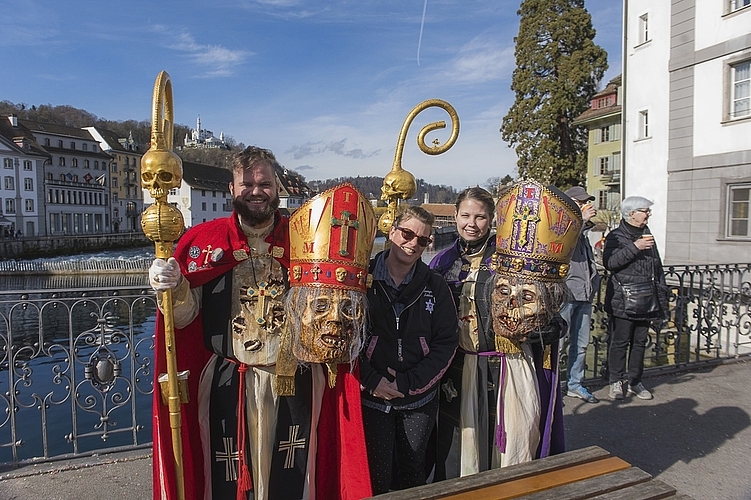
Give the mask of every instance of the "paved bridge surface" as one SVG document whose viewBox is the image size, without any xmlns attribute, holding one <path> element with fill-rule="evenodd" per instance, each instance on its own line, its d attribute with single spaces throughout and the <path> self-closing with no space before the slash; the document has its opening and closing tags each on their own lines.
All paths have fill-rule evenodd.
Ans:
<svg viewBox="0 0 751 500">
<path fill-rule="evenodd" d="M 654 400 L 644 401 L 631 397 L 622 402 L 608 401 L 606 385 L 589 387 L 601 401 L 597 404 L 589 404 L 577 399 L 565 397 L 566 447 L 571 450 L 596 445 L 696 499 L 751 499 L 751 475 L 748 470 L 751 459 L 751 359 L 745 359 L 677 373 L 650 373 L 643 383 L 654 392 Z M 0 499 L 17 500 L 60 500 L 107 497 L 130 500 L 151 498 L 151 458 L 149 449 L 138 451 L 26 466 L 12 471 L 0 471 Z"/>
</svg>

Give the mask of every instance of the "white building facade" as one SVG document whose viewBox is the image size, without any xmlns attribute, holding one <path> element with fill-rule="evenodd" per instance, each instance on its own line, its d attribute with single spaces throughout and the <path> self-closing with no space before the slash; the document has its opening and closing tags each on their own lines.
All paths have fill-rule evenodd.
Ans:
<svg viewBox="0 0 751 500">
<path fill-rule="evenodd" d="M 17 143 L 0 133 L 0 218 L 0 237 L 31 237 L 43 235 L 45 230 L 44 219 L 43 174 L 43 166 L 47 157 L 37 149 L 26 149 L 22 139 Z"/>
<path fill-rule="evenodd" d="M 622 196 L 643 196 L 655 202 L 649 224 L 666 263 L 693 264 L 749 262 L 751 238 L 749 207 L 751 197 L 751 85 L 748 66 L 751 61 L 751 0 L 672 0 L 668 2 L 654 2 L 647 0 L 626 0 L 624 4 L 623 133 L 623 163 Z"/>
</svg>

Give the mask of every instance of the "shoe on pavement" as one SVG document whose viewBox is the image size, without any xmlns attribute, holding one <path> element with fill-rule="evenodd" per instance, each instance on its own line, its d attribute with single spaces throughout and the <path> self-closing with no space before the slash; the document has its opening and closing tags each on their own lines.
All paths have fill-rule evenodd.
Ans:
<svg viewBox="0 0 751 500">
<path fill-rule="evenodd" d="M 614 400 L 623 400 L 624 398 L 623 385 L 622 381 L 618 381 L 611 384 L 610 383 L 609 397 Z"/>
<path fill-rule="evenodd" d="M 599 399 L 593 395 L 588 391 L 583 387 L 573 390 L 567 390 L 567 396 L 581 399 L 588 403 L 598 403 Z"/>
<path fill-rule="evenodd" d="M 640 399 L 645 400 L 649 400 L 653 399 L 652 393 L 644 387 L 641 382 L 633 386 L 629 385 L 627 393 L 631 395 L 635 395 Z"/>
</svg>

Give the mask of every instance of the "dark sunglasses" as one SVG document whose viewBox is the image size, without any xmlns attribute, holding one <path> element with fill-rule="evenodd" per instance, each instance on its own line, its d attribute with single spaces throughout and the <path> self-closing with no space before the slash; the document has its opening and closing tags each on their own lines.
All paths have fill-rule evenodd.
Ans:
<svg viewBox="0 0 751 500">
<path fill-rule="evenodd" d="M 415 232 L 409 229 L 396 226 L 394 226 L 397 230 L 401 231 L 401 235 L 406 241 L 410 241 L 416 238 L 419 245 L 423 247 L 427 247 L 433 241 L 431 237 L 422 236 L 418 236 Z"/>
</svg>

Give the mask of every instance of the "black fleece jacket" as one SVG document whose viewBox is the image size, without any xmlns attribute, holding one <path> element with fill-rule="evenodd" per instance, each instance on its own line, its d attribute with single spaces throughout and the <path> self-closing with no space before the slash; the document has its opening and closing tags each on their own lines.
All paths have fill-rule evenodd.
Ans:
<svg viewBox="0 0 751 500">
<path fill-rule="evenodd" d="M 382 400 L 371 395 L 383 376 L 392 382 L 395 378 L 388 374 L 387 368 L 395 370 L 398 389 L 406 397 L 390 400 L 389 404 L 395 406 L 409 405 L 426 397 L 437 388 L 442 376 L 451 364 L 458 342 L 458 322 L 450 290 L 442 277 L 420 260 L 416 264 L 414 276 L 405 288 L 393 300 L 385 282 L 376 279 L 368 292 L 370 335 L 361 357 L 360 372 L 363 398 L 383 404 Z M 393 305 L 397 301 L 405 306 L 398 318 Z M 377 256 L 371 262 L 371 273 L 375 263 Z"/>
</svg>

